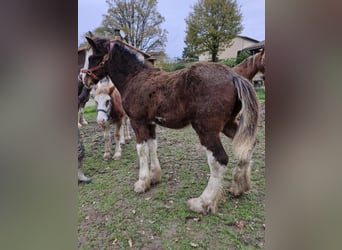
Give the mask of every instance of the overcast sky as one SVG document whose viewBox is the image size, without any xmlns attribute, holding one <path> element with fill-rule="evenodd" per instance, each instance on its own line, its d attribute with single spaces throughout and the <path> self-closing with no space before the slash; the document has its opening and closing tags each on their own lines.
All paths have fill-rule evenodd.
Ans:
<svg viewBox="0 0 342 250">
<path fill-rule="evenodd" d="M 181 57 L 184 46 L 185 34 L 186 26 L 185 19 L 192 10 L 191 5 L 192 6 L 199 0 L 158 0 L 158 10 L 165 19 L 165 21 L 161 26 L 168 31 L 168 41 L 166 47 L 166 52 L 170 58 Z M 244 28 L 240 35 L 249 37 L 260 41 L 265 39 L 265 0 L 239 0 L 237 1 L 241 8 L 242 16 L 243 14 L 242 24 Z M 100 26 L 103 18 L 103 15 L 107 13 L 107 4 L 105 0 L 78 0 L 78 44 L 84 41 L 82 37 L 83 34 Z"/>
</svg>

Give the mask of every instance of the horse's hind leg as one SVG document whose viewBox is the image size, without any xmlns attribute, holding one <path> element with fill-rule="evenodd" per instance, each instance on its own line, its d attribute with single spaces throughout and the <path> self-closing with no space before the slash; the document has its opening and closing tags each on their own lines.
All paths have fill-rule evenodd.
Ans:
<svg viewBox="0 0 342 250">
<path fill-rule="evenodd" d="M 231 139 L 233 139 L 233 138 L 236 133 L 238 127 L 238 123 L 237 120 L 233 120 L 233 121 L 228 122 L 225 126 L 222 132 L 228 137 Z"/>
<path fill-rule="evenodd" d="M 243 159 L 245 160 L 240 160 L 238 166 L 236 166 L 233 170 L 233 180 L 232 185 L 229 192 L 236 196 L 241 194 L 250 190 L 251 185 L 250 176 L 251 169 L 250 164 L 250 160 L 248 159 Z"/>
<path fill-rule="evenodd" d="M 125 128 L 125 126 L 124 119 L 120 128 L 120 132 L 119 130 L 120 134 L 120 142 L 121 144 L 125 144 L 125 138 L 126 140 L 124 132 Z"/>
<path fill-rule="evenodd" d="M 250 161 L 250 156 L 246 156 L 239 153 L 234 150 L 233 149 L 234 154 L 239 160 L 238 166 L 236 166 L 233 170 L 232 187 L 231 185 L 230 192 L 234 195 L 239 195 L 249 190 L 250 190 L 251 185 L 250 176 L 251 169 L 250 165 L 251 159 Z M 227 136 L 232 139 L 233 139 L 235 135 L 237 130 L 238 124 L 236 120 L 233 121 L 228 123 L 227 123 L 224 128 L 222 132 Z"/>
<path fill-rule="evenodd" d="M 228 156 L 225 151 L 220 140 L 218 135 L 211 135 L 213 136 L 205 135 L 206 136 L 199 135 L 200 137 L 201 144 L 206 147 L 207 153 L 208 162 L 210 169 L 210 177 L 207 185 L 200 197 L 188 200 L 187 204 L 190 209 L 196 212 L 201 213 L 206 213 L 210 211 L 213 213 L 216 213 L 218 204 L 223 192 L 223 182 L 224 174 L 226 170 L 226 166 L 228 162 Z"/>
<path fill-rule="evenodd" d="M 127 115 L 125 115 L 124 122 L 124 134 L 125 140 L 129 141 L 130 139 L 131 141 L 130 129 L 129 131 L 130 121 Z"/>
</svg>

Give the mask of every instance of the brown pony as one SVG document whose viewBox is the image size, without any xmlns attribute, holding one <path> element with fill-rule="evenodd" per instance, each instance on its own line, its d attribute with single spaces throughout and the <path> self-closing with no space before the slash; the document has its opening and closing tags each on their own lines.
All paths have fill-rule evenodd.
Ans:
<svg viewBox="0 0 342 250">
<path fill-rule="evenodd" d="M 254 76 L 259 72 L 265 74 L 265 51 L 263 48 L 261 51 L 251 56 L 250 56 L 234 67 L 233 68 L 234 71 L 246 78 L 251 82 Z"/>
<path fill-rule="evenodd" d="M 122 106 L 120 93 L 111 82 L 107 81 L 99 85 L 95 91 L 94 96 L 94 100 L 96 105 L 97 111 L 97 123 L 102 127 L 104 131 L 105 151 L 103 158 L 106 160 L 110 159 L 112 155 L 112 147 L 110 131 L 110 126 L 112 123 L 116 127 L 114 136 L 115 140 L 115 152 L 112 158 L 116 160 L 120 159 L 121 155 L 121 144 L 125 144 L 124 125 L 125 119 L 127 119 L 127 116 Z"/>
<path fill-rule="evenodd" d="M 233 140 L 232 144 L 234 155 L 239 159 L 239 164 L 234 168 L 232 185 L 230 190 L 235 196 L 250 190 L 250 163 L 255 142 L 258 118 L 258 101 L 254 89 L 248 81 L 228 67 L 217 63 L 197 63 L 190 67 L 173 72 L 167 72 L 154 68 L 144 61 L 142 54 L 123 41 L 118 40 L 111 42 L 107 39 L 95 37 L 91 38 L 86 37 L 93 50 L 93 55 L 88 58 L 89 67 L 81 71 L 84 83 L 88 86 L 97 83 L 99 78 L 109 75 L 121 94 L 123 106 L 130 119 L 132 127 L 136 135 L 136 146 L 139 158 L 139 179 L 134 186 L 134 190 L 139 194 L 149 189 L 150 185 L 161 181 L 161 170 L 157 154 L 156 125 L 177 129 L 190 125 L 196 132 L 202 145 L 206 150 L 210 172 L 210 177 L 206 188 L 199 197 L 188 200 L 187 204 L 190 209 L 198 213 L 217 212 L 218 203 L 223 192 L 223 180 L 228 158 L 219 137 L 220 131 Z M 235 118 L 241 111 L 241 117 L 238 124 Z"/>
</svg>

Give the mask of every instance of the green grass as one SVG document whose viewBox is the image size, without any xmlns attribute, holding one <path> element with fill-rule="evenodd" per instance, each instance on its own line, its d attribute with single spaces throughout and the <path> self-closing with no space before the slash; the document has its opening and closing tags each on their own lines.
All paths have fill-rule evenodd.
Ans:
<svg viewBox="0 0 342 250">
<path fill-rule="evenodd" d="M 257 96 L 258 96 L 259 100 L 265 101 L 265 88 L 255 88 Z"/>
<path fill-rule="evenodd" d="M 79 248 L 84 249 L 191 249 L 263 249 L 265 232 L 263 226 L 265 222 L 265 179 L 264 175 L 265 167 L 265 133 L 263 125 L 259 130 L 257 140 L 258 140 L 253 159 L 254 163 L 252 169 L 252 190 L 240 197 L 231 197 L 226 191 L 225 201 L 220 203 L 217 214 L 203 215 L 196 214 L 187 208 L 186 201 L 190 198 L 199 196 L 207 184 L 209 171 L 205 152 L 201 147 L 195 133 L 190 127 L 180 130 L 174 130 L 158 127 L 157 131 L 158 143 L 158 154 L 162 169 L 162 181 L 144 194 L 135 194 L 133 186 L 138 177 L 138 161 L 134 139 L 128 144 L 123 145 L 122 158 L 118 161 L 104 161 L 102 157 L 104 148 L 102 131 L 97 126 L 95 121 L 96 113 L 95 106 L 87 106 L 85 110 L 85 117 L 91 123 L 81 129 L 86 151 L 84 162 L 85 173 L 92 177 L 92 183 L 87 185 L 79 184 L 79 225 L 78 229 L 79 241 Z M 224 187 L 227 191 L 231 182 L 232 169 L 237 163 L 232 154 L 229 139 L 222 135 L 222 142 L 229 155 L 230 159 L 224 181 Z M 238 221 L 243 221 L 247 224 L 242 228 L 235 226 Z M 130 248 L 130 241 L 134 247 Z"/>
<path fill-rule="evenodd" d="M 88 105 L 90 106 L 85 106 L 84 111 L 84 115 L 86 119 L 96 119 L 96 106 L 94 105 Z"/>
</svg>

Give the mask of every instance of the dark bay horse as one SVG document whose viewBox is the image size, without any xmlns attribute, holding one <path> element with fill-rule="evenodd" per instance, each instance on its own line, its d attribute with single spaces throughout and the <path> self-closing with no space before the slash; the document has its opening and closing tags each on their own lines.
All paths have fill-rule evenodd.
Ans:
<svg viewBox="0 0 342 250">
<path fill-rule="evenodd" d="M 206 150 L 210 172 L 210 176 L 207 186 L 199 197 L 188 200 L 187 204 L 190 209 L 198 213 L 217 212 L 217 206 L 223 192 L 223 180 L 228 158 L 219 137 L 220 132 L 233 139 L 232 144 L 234 155 L 239 159 L 239 164 L 234 168 L 232 185 L 230 190 L 235 196 L 250 190 L 250 163 L 256 139 L 256 134 L 258 119 L 258 101 L 253 87 L 247 80 L 228 67 L 218 63 L 198 63 L 184 69 L 169 73 L 153 67 L 144 61 L 143 57 L 139 52 L 123 41 L 117 40 L 111 42 L 107 39 L 96 37 L 86 37 L 93 50 L 93 54 L 88 58 L 89 66 L 81 71 L 83 82 L 88 86 L 97 83 L 100 78 L 109 75 L 121 94 L 123 106 L 131 121 L 132 127 L 136 135 L 136 146 L 139 159 L 139 178 L 133 189 L 139 194 L 149 189 L 150 185 L 161 181 L 161 170 L 157 154 L 156 125 L 177 129 L 191 125 L 199 137 L 200 142 Z M 241 110 L 241 116 L 238 123 L 235 119 Z"/>
<path fill-rule="evenodd" d="M 246 78 L 251 82 L 254 76 L 259 72 L 260 72 L 265 75 L 265 51 L 263 48 L 261 51 L 255 54 L 250 56 L 234 67 L 233 68 L 234 71 Z"/>
</svg>

